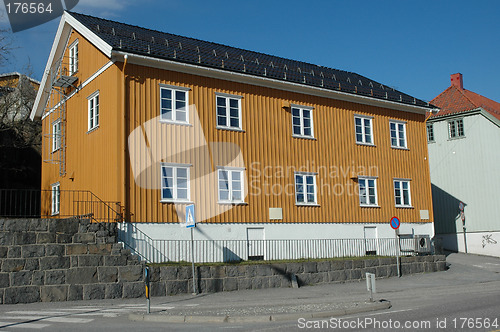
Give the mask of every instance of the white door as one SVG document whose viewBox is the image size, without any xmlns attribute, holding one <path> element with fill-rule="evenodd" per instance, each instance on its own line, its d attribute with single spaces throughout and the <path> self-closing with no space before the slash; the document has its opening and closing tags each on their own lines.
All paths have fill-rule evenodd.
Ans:
<svg viewBox="0 0 500 332">
<path fill-rule="evenodd" d="M 377 241 L 377 230 L 375 226 L 365 226 L 364 228 L 365 250 L 365 254 L 368 255 L 377 255 Z"/>
<path fill-rule="evenodd" d="M 256 228 L 247 228 L 247 233 L 248 255 L 248 260 L 264 260 L 265 250 L 264 231 L 264 227 L 260 228 L 254 227 Z"/>
</svg>

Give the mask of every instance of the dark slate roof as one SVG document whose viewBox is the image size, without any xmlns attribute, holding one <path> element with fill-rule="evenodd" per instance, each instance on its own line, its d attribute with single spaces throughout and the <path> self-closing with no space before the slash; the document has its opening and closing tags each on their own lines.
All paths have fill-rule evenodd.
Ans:
<svg viewBox="0 0 500 332">
<path fill-rule="evenodd" d="M 111 46 L 114 50 L 152 57 L 241 73 L 338 91 L 424 107 L 433 107 L 428 103 L 355 73 L 330 68 L 247 50 L 148 29 L 90 16 L 72 12 L 67 12 L 72 16 Z"/>
</svg>

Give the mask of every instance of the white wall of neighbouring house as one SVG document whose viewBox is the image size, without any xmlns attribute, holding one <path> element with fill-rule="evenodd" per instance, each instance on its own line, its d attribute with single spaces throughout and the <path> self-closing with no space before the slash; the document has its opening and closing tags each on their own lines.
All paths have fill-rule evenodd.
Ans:
<svg viewBox="0 0 500 332">
<path fill-rule="evenodd" d="M 467 252 L 488 255 L 500 256 L 500 206 L 499 202 L 500 186 L 500 148 L 500 128 L 497 121 L 490 119 L 481 113 L 476 113 L 462 115 L 464 123 L 465 137 L 451 140 L 448 136 L 448 121 L 451 117 L 431 121 L 434 125 L 435 142 L 428 144 L 436 235 L 442 239 L 444 248 L 449 250 L 465 252 L 462 221 L 460 215 L 459 202 L 464 202 L 464 208 L 467 245 Z M 452 118 L 462 118 L 456 115 Z"/>
</svg>

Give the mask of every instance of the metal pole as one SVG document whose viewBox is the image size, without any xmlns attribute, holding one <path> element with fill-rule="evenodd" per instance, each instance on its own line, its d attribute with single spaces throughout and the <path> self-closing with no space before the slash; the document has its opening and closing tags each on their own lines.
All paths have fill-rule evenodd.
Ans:
<svg viewBox="0 0 500 332">
<path fill-rule="evenodd" d="M 395 230 L 396 238 L 396 251 L 397 257 L 396 255 L 397 261 L 397 269 L 398 277 L 401 277 L 400 260 L 400 242 L 399 233 L 397 229 Z"/>
<path fill-rule="evenodd" d="M 467 255 L 468 251 L 467 246 L 466 233 L 466 229 L 465 224 L 463 227 L 464 239 L 465 252 Z"/>
<path fill-rule="evenodd" d="M 194 242 L 193 227 L 191 227 L 191 254 L 192 268 L 193 286 L 193 295 L 195 295 L 197 294 L 196 287 L 195 268 L 194 263 Z"/>
<path fill-rule="evenodd" d="M 147 314 L 150 314 L 150 275 L 151 271 L 149 267 L 146 267 L 145 270 L 145 287 L 147 310 Z"/>
</svg>

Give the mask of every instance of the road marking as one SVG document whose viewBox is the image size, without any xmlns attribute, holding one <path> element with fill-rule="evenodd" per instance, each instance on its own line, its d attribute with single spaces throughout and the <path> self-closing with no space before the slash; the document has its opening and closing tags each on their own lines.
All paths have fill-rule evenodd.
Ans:
<svg viewBox="0 0 500 332">
<path fill-rule="evenodd" d="M 198 304 L 187 304 L 183 306 L 190 307 L 194 307 L 200 305 Z"/>
<path fill-rule="evenodd" d="M 34 323 L 28 322 L 0 322 L 0 328 L 8 327 L 9 328 L 14 328 L 33 329 L 40 329 L 51 326 L 51 324 Z"/>
<path fill-rule="evenodd" d="M 348 316 L 343 316 L 342 318 L 344 319 L 349 318 L 353 318 L 361 316 L 373 316 L 387 314 L 410 311 L 418 308 L 413 308 L 411 309 L 393 310 L 394 311 L 389 310 L 389 311 L 380 312 L 368 314 L 364 314 L 362 313 L 354 315 Z"/>
<path fill-rule="evenodd" d="M 496 263 L 484 263 L 488 265 L 500 266 L 500 264 Z M 500 330 L 498 330 L 496 331 L 500 331 Z"/>
<path fill-rule="evenodd" d="M 24 320 L 28 322 L 39 321 L 55 322 L 70 323 L 88 323 L 94 320 L 95 319 L 64 317 L 58 316 L 60 317 L 54 317 L 26 315 L 24 316 L 20 315 L 22 316 L 1 316 L 0 319 L 5 320 Z"/>
</svg>

